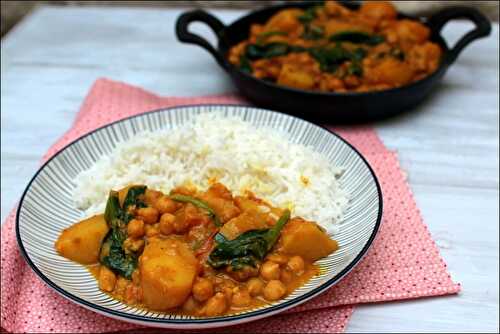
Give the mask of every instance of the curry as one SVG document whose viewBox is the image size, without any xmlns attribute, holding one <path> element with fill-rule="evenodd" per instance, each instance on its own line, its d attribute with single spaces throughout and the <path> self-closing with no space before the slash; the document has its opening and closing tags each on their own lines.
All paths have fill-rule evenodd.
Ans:
<svg viewBox="0 0 500 334">
<path fill-rule="evenodd" d="M 151 310 L 202 317 L 225 315 L 253 308 L 282 299 L 320 272 L 315 262 L 337 250 L 338 246 L 317 223 L 290 216 L 290 210 L 275 207 L 248 191 L 242 196 L 234 196 L 223 184 L 215 183 L 203 192 L 191 187 L 179 187 L 172 190 L 168 195 L 141 185 L 133 185 L 120 190 L 110 192 L 104 213 L 81 221 L 64 230 L 54 245 L 60 255 L 87 266 L 96 278 L 100 289 L 116 299 L 128 304 Z"/>
<path fill-rule="evenodd" d="M 228 54 L 229 62 L 246 72 L 258 78 L 282 85 L 299 89 L 329 92 L 362 92 L 389 89 L 402 86 L 421 79 L 436 71 L 439 66 L 442 53 L 440 46 L 430 41 L 430 29 L 418 21 L 406 19 L 398 19 L 396 10 L 390 2 L 378 1 L 366 1 L 356 10 L 351 10 L 334 1 L 325 1 L 324 5 L 310 7 L 305 10 L 294 8 L 281 10 L 263 24 L 252 24 L 249 33 L 249 38 L 232 47 Z"/>
</svg>

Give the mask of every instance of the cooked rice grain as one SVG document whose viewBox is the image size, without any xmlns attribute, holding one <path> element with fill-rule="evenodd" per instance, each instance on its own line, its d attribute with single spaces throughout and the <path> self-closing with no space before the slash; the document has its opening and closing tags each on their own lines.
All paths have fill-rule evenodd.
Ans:
<svg viewBox="0 0 500 334">
<path fill-rule="evenodd" d="M 119 144 L 110 155 L 102 157 L 91 168 L 77 175 L 73 198 L 79 208 L 85 210 L 86 215 L 103 212 L 110 189 L 119 189 L 130 184 L 144 184 L 152 188 L 167 192 L 176 186 L 190 184 L 205 189 L 215 180 L 221 182 L 237 195 L 249 190 L 276 206 L 290 208 L 293 214 L 316 221 L 329 231 L 335 232 L 337 224 L 342 221 L 343 212 L 348 202 L 347 194 L 340 187 L 338 179 L 344 169 L 332 165 L 320 154 L 307 147 L 289 142 L 285 135 L 276 133 L 276 130 L 261 128 L 257 129 L 253 125 L 238 118 L 224 118 L 211 114 L 200 114 L 193 122 L 169 131 L 145 132 Z"/>
</svg>

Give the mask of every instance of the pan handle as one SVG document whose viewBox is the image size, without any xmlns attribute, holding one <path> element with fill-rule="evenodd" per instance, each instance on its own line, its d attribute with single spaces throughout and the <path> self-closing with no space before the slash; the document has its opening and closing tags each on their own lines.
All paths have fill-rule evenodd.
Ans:
<svg viewBox="0 0 500 334">
<path fill-rule="evenodd" d="M 451 20 L 461 18 L 470 19 L 477 27 L 463 36 L 450 50 L 445 60 L 449 64 L 453 63 L 457 58 L 461 51 L 470 43 L 476 39 L 488 36 L 491 32 L 491 24 L 487 17 L 476 9 L 471 7 L 452 7 L 444 9 L 428 19 L 427 23 L 430 27 L 433 35 L 440 35 L 443 26 Z"/>
<path fill-rule="evenodd" d="M 191 23 L 199 21 L 207 24 L 217 36 L 219 43 L 222 38 L 226 26 L 218 19 L 214 16 L 202 10 L 193 10 L 180 15 L 176 23 L 176 34 L 179 41 L 190 44 L 195 44 L 203 48 L 209 52 L 224 69 L 225 67 L 225 61 L 224 56 L 205 39 L 188 31 L 188 28 Z"/>
</svg>

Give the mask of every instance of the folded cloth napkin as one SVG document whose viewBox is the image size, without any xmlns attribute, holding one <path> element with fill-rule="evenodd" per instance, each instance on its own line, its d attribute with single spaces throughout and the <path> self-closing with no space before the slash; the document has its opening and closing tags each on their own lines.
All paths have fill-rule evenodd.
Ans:
<svg viewBox="0 0 500 334">
<path fill-rule="evenodd" d="M 345 127 L 333 129 L 362 153 L 374 169 L 381 184 L 384 200 L 383 220 L 378 234 L 371 248 L 359 265 L 338 284 L 320 296 L 285 313 L 271 318 L 229 328 L 230 332 L 343 332 L 354 309 L 353 305 L 359 303 L 388 301 L 459 293 L 460 285 L 453 282 L 426 226 L 423 222 L 404 174 L 401 170 L 396 154 L 385 147 L 373 129 L 364 127 Z M 2 326 L 5 330 L 15 332 L 104 332 L 145 329 L 135 325 L 113 320 L 84 309 L 62 298 L 44 284 L 25 263 L 18 250 L 14 230 L 15 218 L 14 209 L 1 228 L 1 300 L 1 314 Z M 47 159 L 76 138 L 98 127 L 119 119 L 150 110 L 174 106 L 205 103 L 220 104 L 244 104 L 248 103 L 235 95 L 225 95 L 185 98 L 175 97 L 160 97 L 136 87 L 101 78 L 93 86 L 71 128 L 49 150 L 42 160 Z"/>
</svg>

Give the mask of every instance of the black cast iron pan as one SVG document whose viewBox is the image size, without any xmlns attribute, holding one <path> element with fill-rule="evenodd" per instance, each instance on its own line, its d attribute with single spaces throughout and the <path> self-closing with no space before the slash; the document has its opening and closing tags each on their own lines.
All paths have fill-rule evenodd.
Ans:
<svg viewBox="0 0 500 334">
<path fill-rule="evenodd" d="M 434 91 L 448 69 L 467 45 L 476 39 L 490 35 L 491 25 L 488 19 L 476 9 L 467 7 L 454 7 L 445 9 L 429 18 L 420 18 L 399 14 L 399 18 L 408 18 L 420 21 L 431 29 L 431 40 L 439 44 L 444 52 L 440 67 L 432 74 L 419 81 L 397 88 L 387 90 L 362 93 L 346 93 L 306 91 L 283 86 L 256 78 L 240 70 L 228 62 L 226 55 L 231 47 L 248 37 L 250 25 L 254 23 L 264 23 L 277 12 L 286 8 L 307 8 L 315 3 L 309 2 L 295 2 L 264 8 L 250 13 L 227 26 L 214 16 L 202 10 L 189 11 L 179 16 L 176 25 L 177 38 L 182 42 L 199 45 L 210 53 L 221 67 L 229 74 L 239 91 L 252 102 L 259 106 L 284 112 L 316 121 L 335 123 L 361 123 L 386 118 L 409 110 L 424 100 L 430 93 Z M 475 29 L 467 33 L 450 49 L 440 33 L 444 25 L 451 20 L 461 18 L 467 19 L 475 23 Z M 203 38 L 188 31 L 188 27 L 193 22 L 204 22 L 213 30 L 218 39 L 218 47 L 214 47 Z M 354 9 L 359 8 L 359 3 L 345 2 L 344 6 Z"/>
</svg>

